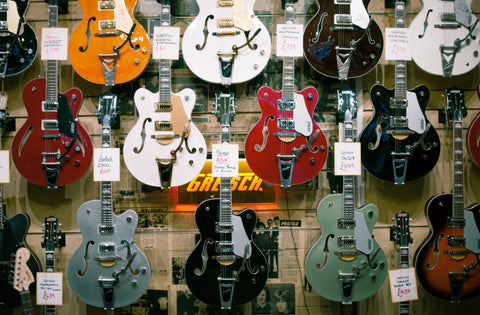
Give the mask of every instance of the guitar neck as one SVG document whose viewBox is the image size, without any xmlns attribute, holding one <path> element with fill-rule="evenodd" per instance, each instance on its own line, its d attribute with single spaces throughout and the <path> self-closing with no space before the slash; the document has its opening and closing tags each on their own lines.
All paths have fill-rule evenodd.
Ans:
<svg viewBox="0 0 480 315">
<path fill-rule="evenodd" d="M 52 102 L 56 102 L 58 98 L 58 60 L 47 60 L 46 67 L 46 101 Z M 54 28 L 58 26 L 58 6 L 55 4 L 50 4 L 48 14 L 48 27 Z"/>
<path fill-rule="evenodd" d="M 343 177 L 343 218 L 345 219 L 354 220 L 355 198 L 355 176 L 348 175 Z M 346 120 L 344 123 L 344 142 L 350 142 L 350 143 L 354 141 L 354 135 L 353 120 Z"/>
<path fill-rule="evenodd" d="M 394 95 L 395 99 L 406 100 L 407 82 L 407 71 L 406 66 L 407 64 L 405 60 L 395 60 L 395 82 Z M 395 28 L 406 28 L 405 21 L 405 3 L 402 1 L 397 1 L 395 4 Z"/>
<path fill-rule="evenodd" d="M 295 83 L 294 85 L 295 80 L 295 76 L 294 72 L 295 66 L 295 61 L 294 57 L 283 57 L 283 65 L 282 88 L 282 98 L 286 100 L 294 100 Z M 285 3 L 285 24 L 293 24 L 295 17 L 294 3 Z"/>
<path fill-rule="evenodd" d="M 159 59 L 159 101 L 163 103 L 171 103 L 171 60 L 167 59 Z M 163 28 L 171 25 L 170 15 L 170 5 L 166 4 L 162 4 L 161 7 L 160 24 Z"/>
<path fill-rule="evenodd" d="M 454 218 L 463 219 L 464 217 L 464 187 L 463 148 L 463 126 L 462 119 L 455 119 L 453 122 L 453 212 L 452 214 Z"/>
<path fill-rule="evenodd" d="M 20 292 L 21 299 L 24 312 L 25 315 L 34 315 L 34 312 L 31 299 L 30 292 L 28 291 L 24 291 Z"/>
<path fill-rule="evenodd" d="M 112 181 L 101 181 L 101 220 L 102 226 L 105 228 L 104 233 L 113 232 L 113 212 L 112 189 Z M 111 148 L 111 126 L 102 126 L 102 148 Z"/>
<path fill-rule="evenodd" d="M 227 224 L 231 224 L 232 220 L 231 215 L 232 217 L 232 202 L 231 181 L 231 177 L 221 177 L 220 192 L 220 223 Z M 230 124 L 221 124 L 221 143 L 230 143 Z"/>
<path fill-rule="evenodd" d="M 55 272 L 55 254 L 54 250 L 46 250 L 45 253 L 45 260 L 46 272 Z M 55 315 L 56 313 L 56 306 L 54 305 L 46 305 L 45 308 L 45 315 Z"/>
</svg>

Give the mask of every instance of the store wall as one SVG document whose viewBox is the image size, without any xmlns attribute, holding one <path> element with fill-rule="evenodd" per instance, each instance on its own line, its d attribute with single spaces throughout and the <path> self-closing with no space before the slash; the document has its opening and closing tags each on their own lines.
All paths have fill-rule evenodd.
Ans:
<svg viewBox="0 0 480 315">
<path fill-rule="evenodd" d="M 365 302 L 346 306 L 322 298 L 305 284 L 304 261 L 306 253 L 320 235 L 320 225 L 316 217 L 316 208 L 320 199 L 331 192 L 327 176 L 331 170 L 325 168 L 310 181 L 287 189 L 276 187 L 274 202 L 246 204 L 237 203 L 240 193 L 234 193 L 234 211 L 249 207 L 255 210 L 260 220 L 267 226 L 270 219 L 279 218 L 278 252 L 271 250 L 268 254 L 278 258 L 278 266 L 273 266 L 268 283 L 271 293 L 280 288 L 294 292 L 295 314 L 342 314 L 347 313 L 368 314 L 398 314 L 397 304 L 392 303 L 387 279 L 379 291 Z M 408 88 L 426 83 L 431 92 L 426 115 L 440 136 L 441 144 L 440 159 L 432 171 L 423 178 L 400 186 L 380 180 L 367 173 L 359 180 L 358 204 L 373 203 L 379 208 L 379 217 L 373 234 L 387 256 L 389 268 L 396 268 L 396 248 L 390 238 L 389 228 L 396 213 L 401 210 L 410 212 L 413 243 L 410 247 L 410 258 L 423 242 L 429 231 L 428 223 L 424 213 L 425 203 L 431 196 L 452 190 L 452 141 L 451 124 L 439 123 L 439 113 L 446 104 L 444 90 L 455 85 L 465 90 L 465 103 L 469 113 L 464 120 L 464 135 L 474 117 L 480 112 L 480 102 L 476 90 L 480 75 L 479 67 L 466 74 L 450 78 L 435 77 L 423 71 L 412 62 L 408 62 Z M 152 273 L 149 290 L 168 291 L 169 314 L 180 314 L 181 306 L 176 302 L 190 296 L 182 273 L 182 266 L 194 246 L 197 229 L 193 216 L 197 204 L 177 204 L 181 188 L 174 188 L 168 191 L 150 190 L 130 175 L 122 159 L 121 166 L 121 180 L 113 184 L 114 207 L 117 214 L 129 209 L 135 209 L 141 218 L 134 238 L 149 260 Z M 56 270 L 64 273 L 63 305 L 56 307 L 59 314 L 99 314 L 105 311 L 87 306 L 72 293 L 65 275 L 67 262 L 82 240 L 82 235 L 77 225 L 76 214 L 83 202 L 99 197 L 99 183 L 93 181 L 92 166 L 81 179 L 71 184 L 51 190 L 30 183 L 18 173 L 10 157 L 10 182 L 2 185 L 7 217 L 23 212 L 30 216 L 31 224 L 27 238 L 28 245 L 44 265 L 44 250 L 41 246 L 44 218 L 50 215 L 58 217 L 66 234 L 66 246 L 56 251 Z M 394 81 L 394 62 L 385 60 L 384 55 L 377 67 L 366 75 L 355 80 L 342 81 L 327 78 L 313 70 L 303 58 L 296 60 L 296 90 L 312 85 L 319 91 L 319 101 L 314 117 L 327 137 L 338 132 L 338 126 L 335 122 L 336 89 L 349 86 L 356 91 L 360 109 L 358 126 L 367 123 L 373 113 L 368 91 L 376 82 L 392 89 Z M 254 10 L 272 34 L 272 54 L 269 64 L 259 77 L 230 88 L 234 92 L 238 112 L 232 124 L 232 141 L 243 151 L 245 138 L 260 116 L 261 112 L 256 97 L 256 92 L 265 83 L 277 90 L 281 89 L 282 59 L 275 57 L 276 25 L 284 22 L 284 12 L 279 1 L 257 1 Z M 219 124 L 213 114 L 216 86 L 194 77 L 181 58 L 172 64 L 172 88 L 175 93 L 184 88 L 193 88 L 197 98 L 192 120 L 205 137 L 209 152 L 212 144 L 219 143 Z M 91 136 L 96 148 L 100 146 L 100 126 L 95 115 L 99 94 L 111 89 L 87 81 L 77 75 L 68 60 L 59 62 L 60 92 L 75 87 L 81 88 L 84 99 L 78 118 Z M 135 90 L 143 85 L 156 93 L 157 65 L 152 61 L 143 74 L 131 82 L 113 87 L 111 91 L 120 97 L 121 128 L 113 131 L 113 144 L 121 149 L 126 136 L 137 120 L 133 97 Z M 16 120 L 16 130 L 26 121 L 27 113 L 22 100 L 22 91 L 27 82 L 45 74 L 45 63 L 38 56 L 32 67 L 13 77 L 6 78 L 2 84 L 9 98 L 7 113 Z M 478 308 L 479 298 L 467 300 L 458 305 L 436 299 L 419 287 L 419 301 L 412 301 L 412 311 L 416 314 L 431 314 L 472 313 Z M 480 201 L 480 167 L 474 163 L 465 146 L 465 205 Z M 173 5 L 172 24 L 180 28 L 181 35 L 196 15 L 198 7 L 194 0 L 180 0 Z M 151 35 L 158 20 L 157 1 L 139 1 L 135 15 Z M 42 28 L 47 26 L 47 4 L 42 1 L 31 1 L 26 18 L 35 30 L 40 41 Z M 394 27 L 394 10 L 385 8 L 384 0 L 372 0 L 368 9 L 381 28 Z M 67 14 L 60 15 L 59 27 L 68 27 L 70 35 L 83 16 L 78 1 L 69 1 Z M 315 0 L 299 0 L 295 6 L 297 14 L 296 23 L 305 25 L 318 8 Z M 407 26 L 422 6 L 420 0 L 407 1 Z M 10 149 L 16 131 L 5 132 L 2 141 L 3 149 Z M 147 299 L 116 313 L 128 314 L 149 304 Z M 480 1 L 473 1 L 472 10 L 480 16 Z M 237 313 L 250 314 L 250 305 L 244 305 Z M 188 314 L 199 305 L 192 302 Z M 36 306 L 35 313 L 40 313 L 42 307 Z M 14 314 L 22 314 L 22 309 L 16 309 Z"/>
</svg>

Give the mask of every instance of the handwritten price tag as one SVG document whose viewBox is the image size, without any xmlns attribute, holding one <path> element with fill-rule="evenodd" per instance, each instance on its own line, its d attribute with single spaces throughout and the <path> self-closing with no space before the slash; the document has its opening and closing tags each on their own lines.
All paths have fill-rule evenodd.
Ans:
<svg viewBox="0 0 480 315">
<path fill-rule="evenodd" d="M 177 27 L 160 27 L 156 26 L 154 29 L 154 33 L 153 50 L 152 54 L 154 59 L 166 59 L 175 60 L 179 59 L 179 47 L 180 29 Z"/>
<path fill-rule="evenodd" d="M 0 183 L 9 183 L 9 151 L 7 150 L 1 150 L 0 153 Z"/>
<path fill-rule="evenodd" d="M 238 177 L 239 170 L 238 153 L 238 144 L 212 144 L 212 177 Z"/>
<path fill-rule="evenodd" d="M 67 60 L 68 34 L 68 28 L 42 28 L 42 35 L 41 60 Z"/>
<path fill-rule="evenodd" d="M 276 51 L 277 56 L 282 57 L 303 57 L 303 26 L 299 24 L 277 24 L 277 44 Z"/>
<path fill-rule="evenodd" d="M 361 148 L 359 142 L 350 143 L 342 142 L 338 142 L 334 144 L 334 148 L 335 156 L 334 154 L 335 164 L 335 175 L 341 176 L 348 175 L 361 175 Z"/>
<path fill-rule="evenodd" d="M 385 37 L 386 41 L 385 46 L 385 56 L 386 60 L 411 60 L 410 34 L 409 29 L 403 28 L 385 28 Z"/>
<path fill-rule="evenodd" d="M 36 277 L 37 275 L 37 305 L 62 305 L 63 286 L 62 277 L 62 273 L 58 272 L 37 272 Z"/>
<path fill-rule="evenodd" d="M 390 286 L 391 290 L 392 302 L 398 302 L 414 300 L 418 299 L 416 280 L 414 268 L 405 268 L 403 269 L 389 270 Z"/>
<path fill-rule="evenodd" d="M 120 167 L 119 148 L 95 148 L 94 151 L 94 181 L 120 181 Z"/>
</svg>

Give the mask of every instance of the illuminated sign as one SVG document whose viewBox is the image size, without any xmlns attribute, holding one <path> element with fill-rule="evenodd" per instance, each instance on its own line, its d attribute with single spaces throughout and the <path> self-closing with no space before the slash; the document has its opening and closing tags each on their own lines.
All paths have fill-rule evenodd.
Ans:
<svg viewBox="0 0 480 315">
<path fill-rule="evenodd" d="M 231 181 L 232 199 L 232 203 L 275 203 L 275 185 L 264 181 L 252 172 L 245 160 L 239 160 L 239 177 L 233 177 Z M 178 187 L 178 204 L 198 204 L 207 199 L 214 198 L 219 198 L 220 177 L 212 177 L 211 167 L 212 163 L 211 160 L 207 160 L 202 170 L 193 180 L 186 184 Z"/>
</svg>

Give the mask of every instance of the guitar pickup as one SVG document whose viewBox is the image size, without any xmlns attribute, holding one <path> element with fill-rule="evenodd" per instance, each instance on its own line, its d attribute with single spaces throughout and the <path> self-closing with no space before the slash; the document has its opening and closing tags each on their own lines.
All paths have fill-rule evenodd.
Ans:
<svg viewBox="0 0 480 315">
<path fill-rule="evenodd" d="M 167 113 L 172 111 L 172 104 L 169 102 L 155 102 L 155 112 L 158 113 Z"/>
<path fill-rule="evenodd" d="M 51 130 L 58 130 L 58 121 L 56 120 L 42 120 L 42 130 L 46 131 Z"/>
<path fill-rule="evenodd" d="M 341 236 L 337 238 L 337 244 L 339 247 L 346 248 L 355 248 L 356 244 L 356 241 L 354 237 L 350 236 Z"/>
<path fill-rule="evenodd" d="M 113 10 L 115 7 L 115 2 L 113 1 L 99 1 L 98 4 L 98 10 L 100 11 L 109 10 Z"/>
<path fill-rule="evenodd" d="M 232 255 L 233 253 L 233 243 L 231 242 L 216 242 L 216 250 L 219 254 L 223 255 L 224 254 L 228 254 Z"/>
<path fill-rule="evenodd" d="M 8 25 L 7 21 L 1 21 L 0 24 L 0 31 L 8 31 Z M 0 12 L 4 12 L 2 11 L 0 11 Z"/>
<path fill-rule="evenodd" d="M 406 109 L 408 104 L 407 99 L 405 98 L 390 98 L 390 107 L 393 109 Z"/>
<path fill-rule="evenodd" d="M 42 104 L 42 111 L 45 112 L 53 112 L 58 110 L 58 107 L 59 105 L 57 101 L 43 101 Z"/>
<path fill-rule="evenodd" d="M 114 227 L 112 226 L 100 225 L 99 228 L 99 232 L 101 235 L 110 234 L 114 233 L 115 231 Z"/>
<path fill-rule="evenodd" d="M 465 245 L 465 238 L 461 236 L 448 236 L 448 245 L 452 247 L 464 247 Z"/>
<path fill-rule="evenodd" d="M 159 132 L 164 131 L 172 131 L 172 122 L 170 121 L 155 121 L 155 131 Z"/>
<path fill-rule="evenodd" d="M 447 220 L 447 224 L 449 228 L 464 228 L 465 226 L 465 219 L 463 218 L 452 217 L 448 217 Z"/>
<path fill-rule="evenodd" d="M 352 25 L 352 19 L 351 15 L 343 14 L 335 14 L 334 17 L 334 24 L 337 25 L 344 26 L 348 26 Z"/>
<path fill-rule="evenodd" d="M 101 20 L 100 22 L 99 20 L 98 26 L 99 30 L 103 31 L 104 30 L 112 30 L 116 29 L 116 24 L 114 20 Z"/>
<path fill-rule="evenodd" d="M 356 224 L 355 220 L 353 219 L 338 218 L 337 223 L 338 229 L 351 229 L 355 228 Z"/>
<path fill-rule="evenodd" d="M 221 18 L 223 19 L 218 19 L 217 26 L 217 27 L 222 28 L 232 28 L 234 27 L 234 23 L 233 18 Z"/>
<path fill-rule="evenodd" d="M 277 102 L 277 109 L 280 110 L 286 110 L 293 111 L 295 108 L 295 104 L 293 100 L 289 100 L 279 99 Z"/>
<path fill-rule="evenodd" d="M 292 119 L 285 119 L 277 118 L 277 129 L 289 129 L 291 130 L 295 128 L 295 121 Z"/>
<path fill-rule="evenodd" d="M 233 226 L 234 225 L 230 224 L 219 223 L 217 221 L 216 226 L 216 233 L 232 233 L 233 231 Z"/>
<path fill-rule="evenodd" d="M 449 13 L 441 13 L 440 16 L 440 20 L 443 22 L 452 23 L 457 23 L 456 14 L 452 12 L 447 12 Z"/>
<path fill-rule="evenodd" d="M 220 7 L 233 7 L 234 3 L 234 0 L 220 0 L 217 2 L 217 6 Z"/>
</svg>

